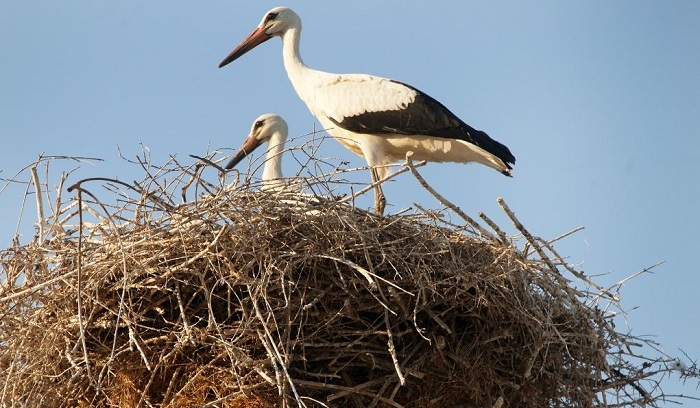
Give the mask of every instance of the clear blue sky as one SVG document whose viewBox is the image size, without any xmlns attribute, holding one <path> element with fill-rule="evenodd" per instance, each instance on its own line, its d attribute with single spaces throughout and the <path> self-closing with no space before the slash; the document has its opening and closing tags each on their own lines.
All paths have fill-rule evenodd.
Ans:
<svg viewBox="0 0 700 408">
<path fill-rule="evenodd" d="M 664 259 L 666 264 L 628 283 L 622 292 L 624 306 L 631 310 L 628 321 L 636 335 L 653 334 L 670 355 L 679 355 L 679 348 L 700 359 L 700 327 L 697 315 L 699 226 L 697 211 L 700 194 L 693 163 L 700 163 L 700 1 L 601 1 L 579 2 L 541 1 L 426 2 L 361 0 L 349 2 L 288 2 L 304 20 L 301 51 L 308 66 L 332 72 L 361 72 L 394 78 L 415 86 L 438 99 L 468 123 L 508 145 L 517 158 L 513 180 L 480 165 L 433 164 L 421 169 L 431 185 L 473 216 L 481 209 L 513 232 L 494 201 L 502 195 L 532 233 L 549 239 L 582 224 L 587 228 L 557 246 L 588 274 L 607 274 L 599 281 L 610 284 Z M 142 175 L 118 158 L 117 146 L 131 158 L 140 151 L 139 142 L 148 147 L 156 164 L 172 154 L 188 163 L 188 154 L 204 154 L 207 150 L 238 147 L 256 116 L 272 111 L 286 117 L 292 137 L 309 133 L 317 122 L 293 91 L 282 66 L 280 40 L 274 39 L 220 70 L 216 65 L 260 20 L 264 12 L 279 3 L 257 2 L 31 1 L 4 1 L 0 15 L 0 176 L 7 178 L 42 154 L 103 157 L 96 166 L 82 165 L 76 177 L 103 176 L 132 180 Z M 390 212 L 418 203 L 433 208 L 440 207 L 408 174 L 386 187 Z M 24 190 L 12 187 L 0 196 L 0 244 L 9 245 Z M 364 162 L 331 140 L 322 145 L 322 155 L 343 158 L 360 167 Z M 666 392 L 698 395 L 694 382 L 684 386 L 673 379 L 666 381 Z M 297 164 L 287 159 L 285 173 L 295 173 Z M 24 229 L 24 240 L 31 238 L 31 229 Z"/>
</svg>

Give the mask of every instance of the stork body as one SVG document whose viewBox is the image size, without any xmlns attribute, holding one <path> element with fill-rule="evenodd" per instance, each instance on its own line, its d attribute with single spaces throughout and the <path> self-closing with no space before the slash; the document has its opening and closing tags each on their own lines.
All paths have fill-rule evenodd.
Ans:
<svg viewBox="0 0 700 408">
<path fill-rule="evenodd" d="M 259 117 L 253 122 L 249 134 L 242 144 L 236 151 L 228 163 L 224 168 L 228 170 L 232 168 L 263 143 L 267 142 L 268 146 L 262 178 L 262 189 L 267 190 L 276 189 L 284 186 L 283 177 L 281 168 L 285 142 L 288 136 L 288 127 L 286 121 L 278 115 L 274 114 L 264 114 Z"/>
<path fill-rule="evenodd" d="M 407 151 L 412 151 L 414 159 L 441 162 L 477 162 L 493 168 L 509 177 L 515 159 L 507 147 L 491 138 L 484 132 L 475 129 L 465 123 L 439 102 L 414 87 L 390 79 L 362 74 L 333 74 L 312 69 L 305 65 L 299 53 L 301 21 L 298 15 L 289 8 L 278 7 L 269 11 L 255 30 L 245 39 L 220 63 L 219 68 L 235 60 L 256 46 L 275 36 L 281 37 L 283 44 L 283 57 L 285 68 L 296 92 L 330 135 L 348 149 L 365 158 L 371 169 L 372 181 L 376 183 L 384 178 L 388 171 L 386 165 L 405 159 Z M 382 214 L 386 201 L 380 185 L 375 186 L 375 210 Z"/>
</svg>

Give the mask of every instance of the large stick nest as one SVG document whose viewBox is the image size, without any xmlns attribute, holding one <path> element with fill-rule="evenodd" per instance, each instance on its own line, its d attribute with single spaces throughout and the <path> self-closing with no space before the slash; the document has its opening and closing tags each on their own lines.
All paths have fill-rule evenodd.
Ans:
<svg viewBox="0 0 700 408">
<path fill-rule="evenodd" d="M 271 407 L 276 406 L 381 407 L 586 407 L 600 405 L 653 405 L 660 392 L 651 378 L 667 361 L 661 358 L 638 360 L 630 348 L 638 339 L 616 331 L 610 315 L 598 306 L 617 302 L 616 294 L 605 292 L 564 264 L 550 245 L 524 232 L 527 246 L 520 250 L 493 224 L 494 234 L 444 222 L 432 212 L 380 217 L 329 198 L 250 190 L 246 187 L 213 189 L 191 169 L 181 169 L 174 185 L 187 187 L 198 184 L 213 192 L 177 206 L 165 187 L 173 169 L 123 189 L 123 183 L 102 183 L 120 197 L 108 203 L 98 198 L 94 182 L 75 185 L 76 194 L 56 209 L 32 242 L 2 251 L 0 351 L 0 405 L 7 406 Z M 314 180 L 330 191 L 332 182 Z"/>
</svg>

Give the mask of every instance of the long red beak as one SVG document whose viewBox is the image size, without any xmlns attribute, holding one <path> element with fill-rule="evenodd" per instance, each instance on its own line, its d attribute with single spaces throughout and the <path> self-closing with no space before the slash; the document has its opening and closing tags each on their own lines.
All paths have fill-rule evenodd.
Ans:
<svg viewBox="0 0 700 408">
<path fill-rule="evenodd" d="M 263 28 L 258 27 L 254 30 L 219 64 L 219 69 L 232 62 L 265 41 L 269 40 L 273 36 L 267 34 Z"/>
<path fill-rule="evenodd" d="M 253 152 L 262 143 L 256 138 L 252 136 L 247 138 L 234 154 L 228 163 L 224 168 L 227 170 L 231 169 L 249 154 Z"/>
</svg>

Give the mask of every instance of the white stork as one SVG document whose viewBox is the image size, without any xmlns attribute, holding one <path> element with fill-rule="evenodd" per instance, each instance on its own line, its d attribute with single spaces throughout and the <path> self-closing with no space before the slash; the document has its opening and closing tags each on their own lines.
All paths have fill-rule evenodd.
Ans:
<svg viewBox="0 0 700 408">
<path fill-rule="evenodd" d="M 249 134 L 240 147 L 239 147 L 225 167 L 226 171 L 232 168 L 237 164 L 245 157 L 250 154 L 258 147 L 267 141 L 268 145 L 262 179 L 263 183 L 261 189 L 266 190 L 276 189 L 284 186 L 284 182 L 280 179 L 283 177 L 281 168 L 282 164 L 282 156 L 284 152 L 284 147 L 288 134 L 288 127 L 286 121 L 278 115 L 274 114 L 265 114 L 260 116 L 253 122 Z"/>
<path fill-rule="evenodd" d="M 281 202 L 288 206 L 300 209 L 314 206 L 319 204 L 319 198 L 302 192 L 301 188 L 303 184 L 300 180 L 296 181 L 284 178 L 281 167 L 285 144 L 288 134 L 288 126 L 286 122 L 281 116 L 274 114 L 265 114 L 256 118 L 247 137 L 231 158 L 224 169 L 229 170 L 239 163 L 242 159 L 250 154 L 258 147 L 264 143 L 268 143 L 265 162 L 263 170 L 261 190 L 276 193 Z M 306 210 L 304 214 L 314 216 L 321 214 L 318 210 Z"/>
<path fill-rule="evenodd" d="M 493 168 L 508 176 L 516 159 L 506 146 L 494 140 L 484 132 L 475 129 L 465 123 L 439 102 L 416 88 L 394 80 L 362 74 L 334 74 L 311 69 L 304 64 L 299 53 L 300 34 L 302 26 L 300 17 L 290 8 L 276 7 L 266 13 L 259 25 L 219 64 L 220 68 L 232 62 L 260 44 L 278 35 L 283 41 L 283 57 L 285 68 L 296 92 L 330 135 L 347 148 L 365 158 L 371 169 L 372 181 L 376 183 L 384 178 L 388 171 L 387 164 L 405 159 L 407 151 L 412 151 L 414 159 L 441 162 L 477 162 Z M 375 188 L 375 211 L 383 213 L 386 200 L 378 183 Z"/>
</svg>

